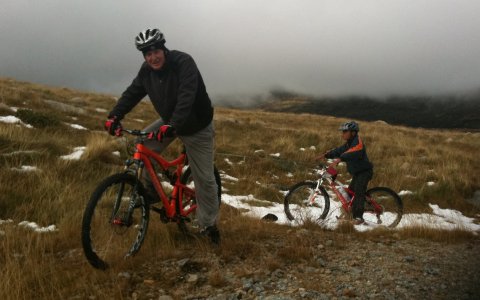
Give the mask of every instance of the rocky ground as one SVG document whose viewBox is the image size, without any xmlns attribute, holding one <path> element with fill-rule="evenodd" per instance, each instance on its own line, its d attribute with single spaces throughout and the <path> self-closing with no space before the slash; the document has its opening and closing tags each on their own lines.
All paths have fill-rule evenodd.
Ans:
<svg viewBox="0 0 480 300">
<path fill-rule="evenodd" d="M 126 299 L 333 299 L 480 299 L 480 239 L 476 238 L 456 243 L 441 243 L 415 238 L 401 238 L 398 234 L 376 235 L 363 235 L 346 233 L 289 229 L 282 235 L 274 235 L 260 243 L 245 242 L 246 246 L 242 249 L 242 243 L 233 244 L 228 242 L 228 237 L 224 237 L 224 245 L 217 248 L 206 245 L 194 251 L 187 244 L 177 249 L 176 257 L 164 260 L 154 260 L 138 268 L 118 273 L 115 283 L 123 287 Z M 232 245 L 237 245 L 238 249 L 231 249 Z"/>
</svg>

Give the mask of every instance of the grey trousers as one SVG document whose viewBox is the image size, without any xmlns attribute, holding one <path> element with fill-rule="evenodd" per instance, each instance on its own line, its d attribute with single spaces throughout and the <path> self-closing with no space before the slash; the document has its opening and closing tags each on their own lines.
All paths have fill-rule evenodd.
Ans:
<svg viewBox="0 0 480 300">
<path fill-rule="evenodd" d="M 196 217 L 199 225 L 203 227 L 215 225 L 218 217 L 219 210 L 217 190 L 218 189 L 214 175 L 214 131 L 213 124 L 211 123 L 206 127 L 193 135 L 183 136 L 178 136 L 185 146 L 189 164 L 195 185 L 195 191 L 197 203 Z M 151 140 L 145 141 L 145 146 L 160 154 L 175 138 L 173 138 L 164 138 L 162 142 Z M 148 132 L 156 130 L 163 124 L 163 120 L 159 119 L 143 129 Z M 149 181 L 151 179 L 145 178 Z M 148 175 L 147 172 L 143 173 Z"/>
</svg>

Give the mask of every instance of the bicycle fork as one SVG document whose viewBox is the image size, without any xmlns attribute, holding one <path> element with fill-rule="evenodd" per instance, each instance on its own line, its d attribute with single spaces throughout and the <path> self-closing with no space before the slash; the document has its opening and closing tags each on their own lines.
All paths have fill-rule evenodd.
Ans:
<svg viewBox="0 0 480 300">
<path fill-rule="evenodd" d="M 320 179 L 319 181 L 318 179 L 317 184 L 313 192 L 309 197 L 308 202 L 310 206 L 314 206 L 314 203 L 317 196 L 318 195 L 320 194 L 320 190 L 319 188 L 321 184 Z"/>
<path fill-rule="evenodd" d="M 134 172 L 135 174 L 136 180 L 130 195 L 128 207 L 123 216 L 118 215 L 124 191 L 124 184 L 121 185 L 117 195 L 111 217 L 111 225 L 126 226 L 128 227 L 132 225 L 132 216 L 135 208 L 139 205 L 138 201 L 146 201 L 140 199 L 140 195 L 138 193 L 138 184 L 141 178 L 143 170 L 144 164 L 142 161 L 130 160 L 130 159 L 125 162 L 125 172 Z M 137 165 L 134 170 L 129 167 L 133 164 Z"/>
</svg>

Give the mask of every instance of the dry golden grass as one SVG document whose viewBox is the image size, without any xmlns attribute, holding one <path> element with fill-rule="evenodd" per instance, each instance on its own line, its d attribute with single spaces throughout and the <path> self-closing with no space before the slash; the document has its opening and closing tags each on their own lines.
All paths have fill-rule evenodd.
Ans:
<svg viewBox="0 0 480 300">
<path fill-rule="evenodd" d="M 13 219 L 14 223 L 0 225 L 5 234 L 0 236 L 0 299 L 63 299 L 77 295 L 84 298 L 95 295 L 98 299 L 126 297 L 130 283 L 123 281 L 116 275 L 122 270 L 135 268 L 148 261 L 184 257 L 185 247 L 200 252 L 210 248 L 204 240 L 187 240 L 178 231 L 175 224 L 163 225 L 153 214 L 146 241 L 138 256 L 126 262 L 124 266 L 101 272 L 90 267 L 83 256 L 80 243 L 80 227 L 83 211 L 94 188 L 103 178 L 121 170 L 121 163 L 126 157 L 125 147 L 121 142 L 100 132 L 107 113 L 97 109 L 110 110 L 114 103 L 112 96 L 78 92 L 69 89 L 48 87 L 0 78 L 0 115 L 10 114 L 8 107 L 28 108 L 41 112 L 54 113 L 63 123 L 77 123 L 91 130 L 76 130 L 64 125 L 39 130 L 0 123 L 0 220 Z M 342 143 L 336 129 L 343 119 L 305 114 L 298 115 L 217 108 L 215 117 L 217 157 L 216 165 L 230 175 L 240 179 L 235 183 L 224 180 L 223 185 L 233 194 L 243 195 L 252 194 L 258 199 L 279 202 L 284 201 L 279 189 L 285 189 L 297 181 L 315 178 L 307 172 L 315 165 L 314 156 Z M 428 202 L 459 209 L 468 214 L 479 213 L 463 200 L 480 187 L 478 152 L 480 145 L 479 133 L 415 129 L 376 123 L 361 122 L 361 134 L 368 148 L 369 155 L 375 166 L 375 175 L 371 185 L 387 185 L 398 191 L 408 189 L 417 193 L 404 199 L 406 211 L 428 211 Z M 274 270 L 282 263 L 308 259 L 315 240 L 297 237 L 295 228 L 288 234 L 286 227 L 247 218 L 225 204 L 221 210 L 220 227 L 224 239 L 218 253 L 226 262 L 264 256 L 267 269 Z M 404 229 L 397 233 L 403 238 L 422 238 L 441 241 L 454 241 L 460 237 L 469 238 L 470 234 L 460 231 L 447 232 L 424 229 Z M 149 103 L 142 102 L 128 117 L 123 127 L 142 129 L 157 116 Z M 85 109 L 87 114 L 56 113 L 43 101 L 47 98 Z M 33 221 L 42 226 L 54 224 L 59 228 L 59 232 L 39 234 L 15 225 L 24 220 Z M 63 161 L 58 156 L 69 154 L 76 146 L 88 146 L 80 161 Z M 312 226 L 307 228 L 315 233 L 315 239 L 327 234 L 340 248 L 344 241 L 341 234 L 332 235 Z M 12 169 L 23 165 L 37 166 L 37 172 L 20 172 Z M 212 285 L 224 284 L 219 273 L 208 279 Z M 165 153 L 171 157 L 178 153 L 180 146 L 178 142 Z M 272 251 L 258 247 L 258 243 L 270 243 Z M 121 158 L 112 155 L 112 151 L 121 151 Z M 431 188 L 425 185 L 428 180 L 437 184 Z M 273 158 L 268 154 L 281 153 L 280 158 Z M 240 267 L 238 272 L 251 272 Z M 339 231 L 351 234 L 348 228 Z M 261 148 L 264 153 L 254 153 Z"/>
</svg>

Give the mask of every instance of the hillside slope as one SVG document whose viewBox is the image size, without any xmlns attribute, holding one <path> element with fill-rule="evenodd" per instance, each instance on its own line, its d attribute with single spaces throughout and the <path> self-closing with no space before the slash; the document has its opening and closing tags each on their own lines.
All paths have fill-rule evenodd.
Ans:
<svg viewBox="0 0 480 300">
<path fill-rule="evenodd" d="M 359 97 L 355 96 L 349 97 L 325 98 L 299 97 L 285 95 L 277 97 L 259 107 L 267 111 L 316 114 L 370 121 L 382 120 L 388 123 L 413 127 L 432 128 L 459 129 L 480 131 L 480 96 L 472 97 L 399 97 L 390 97 L 382 100 L 368 97 Z"/>
<path fill-rule="evenodd" d="M 106 272 L 92 270 L 83 256 L 80 244 L 80 224 L 84 208 L 92 191 L 102 178 L 119 171 L 127 154 L 124 140 L 107 136 L 102 127 L 106 114 L 115 103 L 116 97 L 38 85 L 0 78 L 0 266 L 0 299 L 112 299 L 157 299 L 165 294 L 177 299 L 191 298 L 232 299 L 277 296 L 269 299 L 317 299 L 333 297 L 386 298 L 422 298 L 426 296 L 468 299 L 478 297 L 478 274 L 472 271 L 480 267 L 477 255 L 480 244 L 479 237 L 459 228 L 450 232 L 419 227 L 390 231 L 380 229 L 361 234 L 347 225 L 332 231 L 313 226 L 295 227 L 283 226 L 249 218 L 236 209 L 223 204 L 220 221 L 223 243 L 219 248 L 213 248 L 203 239 L 186 239 L 173 224 L 167 226 L 152 218 L 145 245 L 134 259 Z M 216 164 L 224 173 L 224 192 L 233 195 L 251 195 L 256 199 L 279 203 L 283 202 L 283 191 L 297 181 L 315 178 L 311 174 L 316 154 L 341 143 L 336 127 L 345 119 L 305 114 L 274 113 L 217 108 L 215 117 L 216 137 Z M 362 122 L 362 134 L 375 167 L 375 175 L 371 185 L 387 185 L 398 191 L 412 191 L 403 197 L 406 212 L 431 212 L 429 204 L 434 203 L 443 208 L 455 208 L 478 221 L 479 210 L 465 201 L 480 189 L 478 151 L 480 144 L 479 134 L 454 131 L 415 129 L 375 122 Z M 129 128 L 142 128 L 157 117 L 150 104 L 142 101 L 122 124 Z M 182 148 L 177 142 L 165 154 L 172 158 Z M 342 166 L 343 179 L 349 179 Z"/>
</svg>

